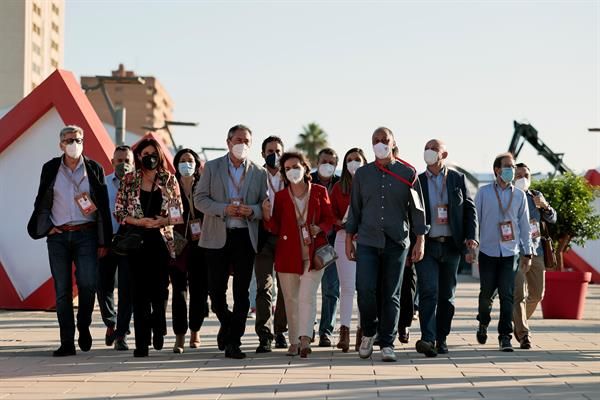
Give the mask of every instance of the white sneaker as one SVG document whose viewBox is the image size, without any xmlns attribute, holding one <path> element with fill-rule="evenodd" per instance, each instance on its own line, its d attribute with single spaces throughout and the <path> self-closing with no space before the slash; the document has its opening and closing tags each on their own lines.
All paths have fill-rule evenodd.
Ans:
<svg viewBox="0 0 600 400">
<path fill-rule="evenodd" d="M 387 362 L 394 362 L 397 360 L 396 355 L 394 351 L 391 347 L 385 347 L 381 349 L 382 361 Z"/>
<path fill-rule="evenodd" d="M 373 351 L 373 345 L 375 338 L 374 336 L 371 337 L 363 336 L 359 350 L 359 357 L 365 359 L 370 357 Z"/>
</svg>

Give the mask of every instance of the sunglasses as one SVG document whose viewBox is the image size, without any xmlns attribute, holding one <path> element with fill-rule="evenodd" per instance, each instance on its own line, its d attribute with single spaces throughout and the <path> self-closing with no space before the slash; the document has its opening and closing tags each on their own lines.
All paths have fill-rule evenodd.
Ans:
<svg viewBox="0 0 600 400">
<path fill-rule="evenodd" d="M 83 143 L 83 138 L 68 138 L 70 139 L 65 139 L 61 141 L 66 144 L 70 144 L 74 143 L 81 144 Z"/>
</svg>

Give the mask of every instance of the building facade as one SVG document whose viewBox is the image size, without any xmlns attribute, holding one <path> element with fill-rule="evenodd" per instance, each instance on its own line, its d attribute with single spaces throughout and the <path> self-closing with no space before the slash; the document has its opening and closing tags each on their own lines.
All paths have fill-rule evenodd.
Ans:
<svg viewBox="0 0 600 400">
<path fill-rule="evenodd" d="M 143 126 L 158 127 L 163 127 L 166 121 L 173 120 L 173 102 L 165 89 L 155 77 L 149 76 L 143 76 L 146 84 L 126 84 L 113 81 L 104 82 L 107 92 L 115 108 L 124 107 L 126 111 L 126 130 L 141 136 L 149 130 Z M 87 96 L 102 121 L 109 124 L 114 123 L 106 102 L 100 90 L 87 91 Z M 112 71 L 112 78 L 131 78 L 137 76 L 134 71 L 128 71 L 121 63 L 117 70 Z M 81 76 L 81 85 L 90 87 L 97 84 L 97 78 L 93 76 Z M 165 130 L 160 130 L 156 132 L 168 147 L 172 145 L 170 138 Z"/>
<path fill-rule="evenodd" d="M 0 108 L 14 105 L 27 95 L 49 75 L 56 69 L 62 68 L 64 61 L 64 19 L 65 5 L 64 0 L 1 0 L 0 5 L 0 52 L 1 56 L 0 69 Z"/>
</svg>

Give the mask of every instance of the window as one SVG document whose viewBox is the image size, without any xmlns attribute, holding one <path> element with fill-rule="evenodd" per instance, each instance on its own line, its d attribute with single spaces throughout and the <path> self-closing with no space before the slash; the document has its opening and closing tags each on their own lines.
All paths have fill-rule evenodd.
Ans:
<svg viewBox="0 0 600 400">
<path fill-rule="evenodd" d="M 51 26 L 53 31 L 56 31 L 54 32 L 59 33 L 59 28 L 57 24 L 53 22 L 52 22 Z"/>
<path fill-rule="evenodd" d="M 37 24 L 33 23 L 33 32 L 39 35 L 41 35 L 41 30 L 39 26 Z"/>
<path fill-rule="evenodd" d="M 37 4 L 33 3 L 33 12 L 39 16 L 41 16 L 41 9 Z"/>
<path fill-rule="evenodd" d="M 32 63 L 32 69 L 35 73 L 40 74 L 41 74 L 41 70 L 40 66 L 35 63 Z"/>
<path fill-rule="evenodd" d="M 58 69 L 58 61 L 57 61 L 53 59 L 51 59 L 51 64 L 54 68 Z"/>
<path fill-rule="evenodd" d="M 37 84 L 36 83 L 32 83 L 31 85 L 31 89 L 34 90 L 37 86 Z"/>
<path fill-rule="evenodd" d="M 57 15 L 59 15 L 59 9 L 57 5 L 53 3 L 52 4 L 52 12 L 56 14 Z"/>
<path fill-rule="evenodd" d="M 51 43 L 51 48 L 57 51 L 59 50 L 59 46 L 58 43 L 52 40 Z"/>
<path fill-rule="evenodd" d="M 32 43 L 32 51 L 37 54 L 41 56 L 41 48 L 38 44 L 34 43 Z"/>
</svg>

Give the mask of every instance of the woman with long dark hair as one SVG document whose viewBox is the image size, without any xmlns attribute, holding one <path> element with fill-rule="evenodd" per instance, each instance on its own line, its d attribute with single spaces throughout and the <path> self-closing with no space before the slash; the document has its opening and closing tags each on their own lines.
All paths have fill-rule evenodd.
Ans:
<svg viewBox="0 0 600 400">
<path fill-rule="evenodd" d="M 141 140 L 135 147 L 133 152 L 136 170 L 125 175 L 118 192 L 115 207 L 115 215 L 120 224 L 136 227 L 144 238 L 140 248 L 129 252 L 129 260 L 132 282 L 135 337 L 134 357 L 147 357 L 151 337 L 153 346 L 156 350 L 162 349 L 166 332 L 165 304 L 168 297 L 168 263 L 170 258 L 175 258 L 175 249 L 173 225 L 183 223 L 181 197 L 176 178 L 166 169 L 165 158 L 157 141 L 151 138 Z"/>
</svg>

